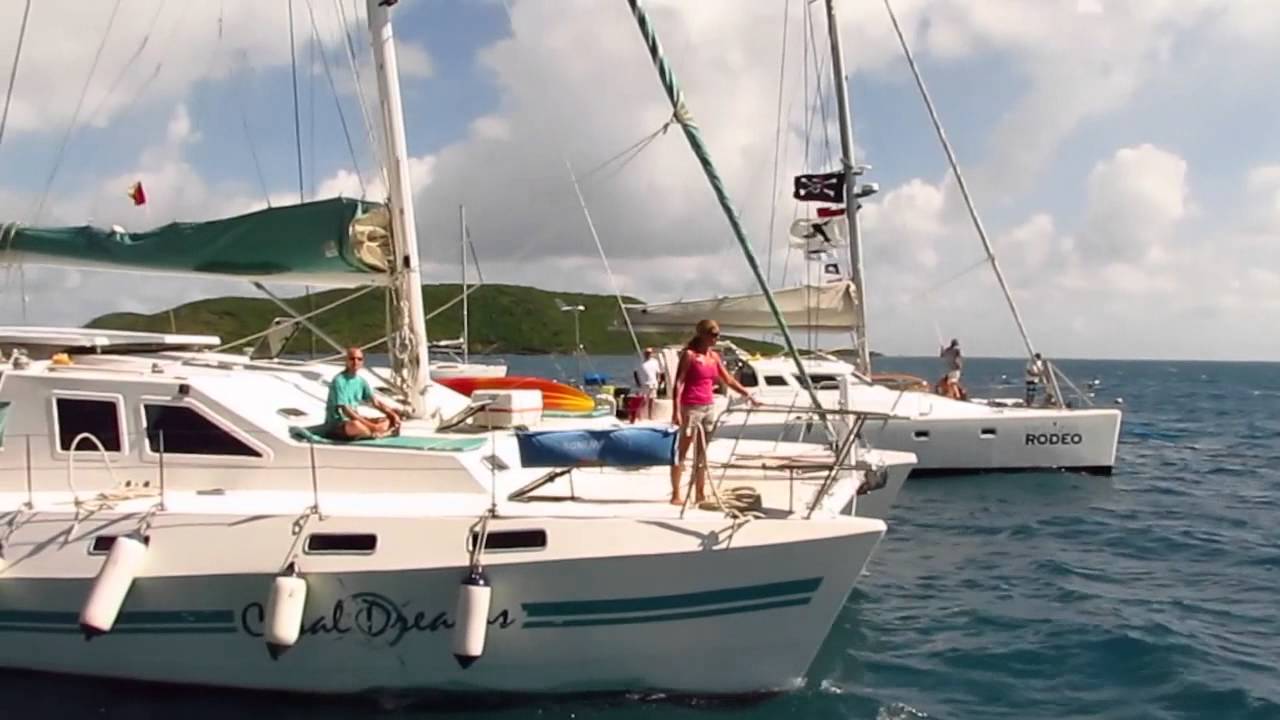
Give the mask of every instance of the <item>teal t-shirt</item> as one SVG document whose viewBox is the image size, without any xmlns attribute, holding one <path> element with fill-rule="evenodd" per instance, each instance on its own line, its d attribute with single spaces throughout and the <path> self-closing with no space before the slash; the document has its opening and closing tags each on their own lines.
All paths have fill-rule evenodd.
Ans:
<svg viewBox="0 0 1280 720">
<path fill-rule="evenodd" d="M 340 406 L 356 406 L 373 400 L 373 393 L 368 383 L 357 374 L 349 374 L 345 371 L 336 375 L 330 384 L 326 405 L 326 423 L 337 423 L 344 422 L 347 418 L 340 412 Z"/>
</svg>

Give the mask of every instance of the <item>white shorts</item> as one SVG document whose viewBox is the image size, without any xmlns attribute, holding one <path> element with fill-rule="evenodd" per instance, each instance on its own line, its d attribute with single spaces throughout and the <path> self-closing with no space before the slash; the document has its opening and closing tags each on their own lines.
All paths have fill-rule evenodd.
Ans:
<svg viewBox="0 0 1280 720">
<path fill-rule="evenodd" d="M 682 410 L 682 418 L 681 435 L 692 435 L 694 427 L 701 426 L 706 434 L 710 435 L 714 429 L 716 418 L 713 404 L 704 405 L 683 405 Z"/>
</svg>

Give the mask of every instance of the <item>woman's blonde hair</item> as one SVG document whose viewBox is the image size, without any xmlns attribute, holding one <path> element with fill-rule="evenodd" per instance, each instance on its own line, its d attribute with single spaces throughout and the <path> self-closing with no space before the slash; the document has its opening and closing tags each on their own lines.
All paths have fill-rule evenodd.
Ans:
<svg viewBox="0 0 1280 720">
<path fill-rule="evenodd" d="M 686 345 L 686 349 L 695 349 L 701 351 L 707 348 L 710 345 L 702 340 L 713 332 L 718 332 L 719 328 L 718 324 L 715 320 L 709 319 L 702 319 L 696 324 L 695 331 L 695 335 L 690 339 Z"/>
</svg>

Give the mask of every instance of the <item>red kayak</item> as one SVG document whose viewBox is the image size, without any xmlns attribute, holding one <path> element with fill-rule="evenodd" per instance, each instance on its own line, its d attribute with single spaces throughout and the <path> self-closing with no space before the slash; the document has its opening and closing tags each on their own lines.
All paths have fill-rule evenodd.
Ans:
<svg viewBox="0 0 1280 720">
<path fill-rule="evenodd" d="M 475 390 L 497 390 L 536 389 L 542 392 L 544 410 L 567 412 L 590 412 L 595 409 L 595 402 L 593 398 L 579 389 L 565 384 L 544 378 L 524 376 L 503 376 L 501 377 L 461 377 L 435 378 L 435 381 L 453 390 L 469 397 Z"/>
</svg>

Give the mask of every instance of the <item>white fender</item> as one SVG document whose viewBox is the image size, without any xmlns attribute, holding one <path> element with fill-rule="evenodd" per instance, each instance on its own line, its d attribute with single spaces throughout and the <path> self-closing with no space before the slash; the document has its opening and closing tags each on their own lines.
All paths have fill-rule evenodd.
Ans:
<svg viewBox="0 0 1280 720">
<path fill-rule="evenodd" d="M 274 578 L 266 606 L 264 636 L 268 651 L 272 659 L 276 659 L 295 644 L 299 638 L 303 617 L 307 592 L 306 580 L 298 575 L 296 566 L 291 563 L 282 574 Z"/>
<path fill-rule="evenodd" d="M 86 639 L 110 632 L 118 616 L 132 583 L 142 567 L 147 553 L 146 539 L 134 534 L 116 537 L 106 559 L 94 582 L 79 617 L 80 627 Z"/>
<path fill-rule="evenodd" d="M 482 572 L 473 569 L 464 580 L 459 588 L 452 639 L 452 649 L 455 659 L 464 670 L 483 655 L 487 631 L 492 589 Z"/>
</svg>

